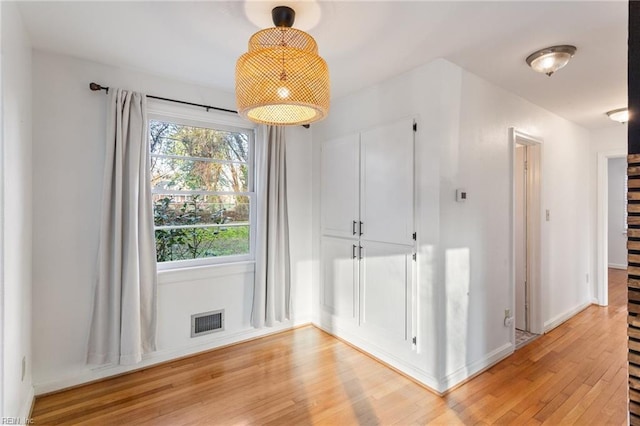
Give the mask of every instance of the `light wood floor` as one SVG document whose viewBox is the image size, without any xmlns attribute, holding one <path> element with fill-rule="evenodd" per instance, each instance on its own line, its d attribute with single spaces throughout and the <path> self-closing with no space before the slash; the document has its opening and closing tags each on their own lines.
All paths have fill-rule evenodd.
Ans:
<svg viewBox="0 0 640 426">
<path fill-rule="evenodd" d="M 185 359 L 57 394 L 37 398 L 33 412 L 35 424 L 112 424 L 163 425 L 208 424 L 214 425 L 249 424 L 298 425 L 314 423 L 331 425 L 444 424 L 625 424 L 627 414 L 626 271 L 610 270 L 610 307 L 592 306 L 553 331 L 539 338 L 492 368 L 441 398 L 352 348 L 313 327 L 307 327 Z"/>
</svg>

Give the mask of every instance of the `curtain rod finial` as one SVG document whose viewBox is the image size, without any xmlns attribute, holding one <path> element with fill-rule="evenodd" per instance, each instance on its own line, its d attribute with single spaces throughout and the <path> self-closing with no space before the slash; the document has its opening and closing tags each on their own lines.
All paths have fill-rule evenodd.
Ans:
<svg viewBox="0 0 640 426">
<path fill-rule="evenodd" d="M 104 87 L 94 82 L 90 82 L 89 86 L 92 91 L 97 91 L 104 90 L 108 93 L 109 88 L 108 87 Z"/>
</svg>

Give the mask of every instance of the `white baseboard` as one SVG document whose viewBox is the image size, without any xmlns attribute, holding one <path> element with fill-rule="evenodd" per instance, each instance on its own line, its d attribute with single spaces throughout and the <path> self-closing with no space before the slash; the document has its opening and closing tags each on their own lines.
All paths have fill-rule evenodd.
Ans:
<svg viewBox="0 0 640 426">
<path fill-rule="evenodd" d="M 592 302 L 585 302 L 575 308 L 565 312 L 549 320 L 544 322 L 544 333 L 547 333 L 573 317 L 580 312 L 592 305 Z"/>
<path fill-rule="evenodd" d="M 34 383 L 34 388 L 35 395 L 40 395 L 119 375 L 142 369 L 161 363 L 174 360 L 230 345 L 244 342 L 289 330 L 311 322 L 300 322 L 301 317 L 294 322 L 288 321 L 275 326 L 258 329 L 251 328 L 224 335 L 214 340 L 210 340 L 205 343 L 196 344 L 180 348 L 161 350 L 143 356 L 143 360 L 137 364 L 128 366 L 114 365 L 107 365 L 92 368 L 88 366 L 84 371 L 72 377 L 67 377 L 40 383 Z"/>
<path fill-rule="evenodd" d="M 608 266 L 609 268 L 618 269 L 626 270 L 628 266 L 629 265 L 623 264 L 619 264 L 609 263 Z"/>
<path fill-rule="evenodd" d="M 374 344 L 363 339 L 355 333 L 351 333 L 342 328 L 338 327 L 334 324 L 330 326 L 324 326 L 320 323 L 313 323 L 319 328 L 336 337 L 344 340 L 382 362 L 406 375 L 430 389 L 435 393 L 442 395 L 443 393 L 462 382 L 484 371 L 510 355 L 514 352 L 514 346 L 510 341 L 488 354 L 481 359 L 463 367 L 439 380 L 427 372 L 385 350 Z"/>
<path fill-rule="evenodd" d="M 496 349 L 481 359 L 463 367 L 446 376 L 440 380 L 440 386 L 443 392 L 481 373 L 510 355 L 514 353 L 514 346 L 510 341 L 502 346 Z"/>
<path fill-rule="evenodd" d="M 321 323 L 314 323 L 315 326 L 335 337 L 341 339 L 347 343 L 368 354 L 372 357 L 392 368 L 397 370 L 423 385 L 431 390 L 436 394 L 440 394 L 440 392 L 437 379 L 430 374 L 372 343 L 363 339 L 359 336 L 335 325 L 325 326 Z"/>
<path fill-rule="evenodd" d="M 35 396 L 34 386 L 29 387 L 29 392 L 23 403 L 19 416 L 20 420 L 22 420 L 21 425 L 22 423 L 26 424 L 29 423 L 28 421 L 30 418 L 34 400 Z"/>
</svg>

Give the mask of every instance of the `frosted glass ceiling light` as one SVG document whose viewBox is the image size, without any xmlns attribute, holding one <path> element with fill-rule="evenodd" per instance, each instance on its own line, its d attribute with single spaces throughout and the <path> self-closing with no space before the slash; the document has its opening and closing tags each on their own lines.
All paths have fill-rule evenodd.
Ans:
<svg viewBox="0 0 640 426">
<path fill-rule="evenodd" d="M 629 113 L 627 108 L 622 108 L 618 109 L 612 110 L 606 113 L 609 118 L 614 121 L 620 122 L 621 123 L 625 123 L 629 121 Z"/>
<path fill-rule="evenodd" d="M 535 71 L 544 73 L 550 76 L 558 70 L 564 67 L 574 55 L 577 50 L 575 46 L 567 45 L 562 45 L 545 48 L 537 51 L 529 55 L 526 59 L 527 64 Z"/>
<path fill-rule="evenodd" d="M 236 99 L 239 114 L 254 122 L 272 125 L 293 125 L 308 124 L 325 118 L 328 113 L 330 100 L 330 85 L 328 68 L 325 61 L 319 56 L 316 41 L 305 32 L 292 28 L 295 17 L 294 10 L 284 5 L 272 9 L 272 16 L 275 27 L 259 31 L 250 38 L 248 51 L 239 58 L 236 65 Z"/>
</svg>

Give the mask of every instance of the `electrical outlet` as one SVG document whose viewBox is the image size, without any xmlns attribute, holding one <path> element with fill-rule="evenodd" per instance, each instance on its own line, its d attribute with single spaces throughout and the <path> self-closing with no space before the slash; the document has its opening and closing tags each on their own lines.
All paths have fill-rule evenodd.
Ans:
<svg viewBox="0 0 640 426">
<path fill-rule="evenodd" d="M 509 309 L 505 309 L 504 312 L 505 316 L 504 317 L 504 326 L 506 327 L 510 327 L 513 323 L 513 318 L 511 314 L 511 310 Z"/>
<path fill-rule="evenodd" d="M 21 381 L 24 381 L 26 372 L 26 356 L 23 356 L 22 360 L 21 369 Z"/>
</svg>

